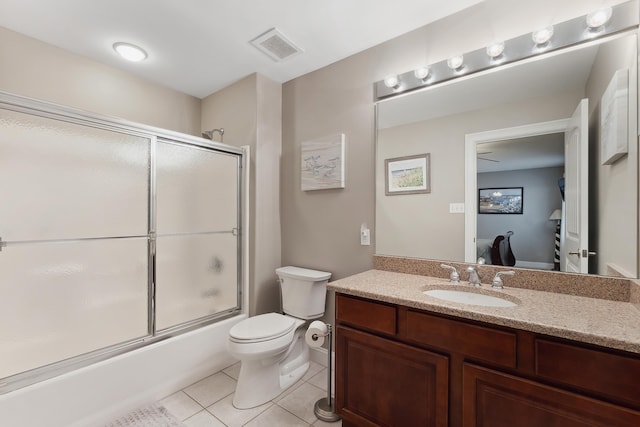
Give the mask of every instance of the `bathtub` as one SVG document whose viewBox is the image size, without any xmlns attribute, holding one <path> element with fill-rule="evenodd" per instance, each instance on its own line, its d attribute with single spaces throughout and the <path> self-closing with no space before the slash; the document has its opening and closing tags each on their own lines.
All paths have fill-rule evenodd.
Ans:
<svg viewBox="0 0 640 427">
<path fill-rule="evenodd" d="M 158 400 L 236 362 L 227 351 L 226 344 L 230 328 L 247 317 L 245 313 L 218 322 L 62 375 L 0 396 L 0 426 L 25 427 L 95 427 L 106 423 L 135 408 Z"/>
</svg>

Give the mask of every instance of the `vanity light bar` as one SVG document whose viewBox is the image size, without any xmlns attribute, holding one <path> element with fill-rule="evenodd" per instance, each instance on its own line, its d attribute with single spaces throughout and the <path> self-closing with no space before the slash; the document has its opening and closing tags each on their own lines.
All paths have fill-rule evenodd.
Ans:
<svg viewBox="0 0 640 427">
<path fill-rule="evenodd" d="M 492 57 L 489 48 L 483 48 L 454 57 L 423 67 L 429 69 L 428 78 L 420 78 L 418 73 L 414 70 L 397 75 L 393 87 L 386 85 L 384 79 L 374 83 L 376 101 L 437 84 L 450 80 L 560 49 L 588 42 L 592 40 L 638 27 L 638 9 L 635 1 L 629 1 L 613 7 L 610 16 L 604 24 L 595 28 L 587 25 L 587 18 L 593 14 L 585 15 L 554 25 L 548 41 L 537 45 L 533 40 L 533 32 L 510 39 L 500 43 L 502 48 L 500 53 Z M 495 54 L 499 49 L 493 44 L 491 52 Z M 459 58 L 463 58 L 463 63 L 454 68 Z"/>
</svg>

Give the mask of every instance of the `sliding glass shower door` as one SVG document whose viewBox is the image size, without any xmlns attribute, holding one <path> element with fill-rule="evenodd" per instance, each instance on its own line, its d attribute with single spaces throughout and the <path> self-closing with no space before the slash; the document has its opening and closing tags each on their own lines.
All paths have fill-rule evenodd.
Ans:
<svg viewBox="0 0 640 427">
<path fill-rule="evenodd" d="M 0 93 L 0 394 L 19 387 L 155 341 L 233 314 L 240 310 L 242 196 L 242 150 L 232 147 L 206 143 L 196 138 L 101 117 Z"/>
<path fill-rule="evenodd" d="M 238 278 L 238 193 L 238 157 L 189 147 L 160 139 L 157 146 L 156 159 L 157 229 L 156 268 L 156 330 L 163 330 L 196 319 L 237 307 L 239 303 L 237 287 L 228 287 L 228 283 L 236 283 Z"/>
<path fill-rule="evenodd" d="M 147 261 L 147 201 L 150 139 L 13 111 L 0 110 L 0 236 L 7 245 L 0 253 L 0 378 L 147 335 Z"/>
</svg>

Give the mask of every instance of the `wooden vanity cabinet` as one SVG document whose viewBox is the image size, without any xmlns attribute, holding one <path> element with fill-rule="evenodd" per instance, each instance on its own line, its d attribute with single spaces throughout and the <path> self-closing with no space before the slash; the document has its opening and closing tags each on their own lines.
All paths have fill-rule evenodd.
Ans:
<svg viewBox="0 0 640 427">
<path fill-rule="evenodd" d="M 336 299 L 336 410 L 343 418 L 343 426 L 399 426 L 508 427 L 640 426 L 640 356 L 543 336 L 529 332 L 455 318 L 338 293 Z"/>
<path fill-rule="evenodd" d="M 397 308 L 391 305 L 347 297 L 336 298 L 336 310 L 340 320 L 336 328 L 336 365 L 336 405 L 343 419 L 343 426 L 423 426 L 444 427 L 448 426 L 448 357 L 405 344 L 389 338 L 396 336 L 397 326 Z"/>
</svg>

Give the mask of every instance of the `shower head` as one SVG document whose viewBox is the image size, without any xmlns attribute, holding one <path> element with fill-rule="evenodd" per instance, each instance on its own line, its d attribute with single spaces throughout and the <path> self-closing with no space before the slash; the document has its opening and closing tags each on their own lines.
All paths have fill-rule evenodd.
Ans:
<svg viewBox="0 0 640 427">
<path fill-rule="evenodd" d="M 220 128 L 218 129 L 214 129 L 207 131 L 202 132 L 202 137 L 206 139 L 213 140 L 213 134 L 216 133 L 216 132 L 220 134 L 220 142 L 223 142 L 224 128 Z"/>
</svg>

